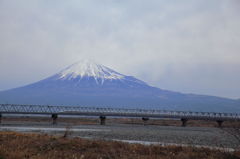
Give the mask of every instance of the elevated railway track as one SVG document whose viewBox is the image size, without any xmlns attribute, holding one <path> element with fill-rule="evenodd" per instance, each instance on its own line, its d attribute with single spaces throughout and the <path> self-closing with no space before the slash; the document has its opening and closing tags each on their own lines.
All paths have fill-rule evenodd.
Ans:
<svg viewBox="0 0 240 159">
<path fill-rule="evenodd" d="M 53 124 L 57 124 L 57 119 L 59 115 L 74 115 L 95 116 L 99 116 L 101 125 L 104 125 L 107 116 L 110 117 L 140 117 L 144 121 L 146 121 L 150 118 L 170 118 L 181 119 L 182 123 L 182 126 L 186 126 L 188 120 L 201 120 L 216 121 L 220 127 L 224 121 L 240 121 L 240 114 L 234 113 L 228 113 L 206 112 L 179 111 L 158 110 L 150 109 L 136 109 L 114 108 L 92 107 L 70 106 L 59 106 L 37 105 L 31 105 L 9 104 L 0 104 L 0 124 L 1 122 L 2 114 L 37 114 L 50 115 L 52 116 Z"/>
</svg>

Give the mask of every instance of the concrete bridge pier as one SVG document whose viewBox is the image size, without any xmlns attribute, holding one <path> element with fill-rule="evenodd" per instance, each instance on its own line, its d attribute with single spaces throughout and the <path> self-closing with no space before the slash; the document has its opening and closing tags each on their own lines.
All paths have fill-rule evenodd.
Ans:
<svg viewBox="0 0 240 159">
<path fill-rule="evenodd" d="M 184 118 L 181 118 L 183 128 L 184 127 L 186 127 L 188 119 Z"/>
<path fill-rule="evenodd" d="M 101 116 L 99 117 L 100 119 L 100 123 L 101 125 L 105 125 L 106 123 L 106 116 Z"/>
<path fill-rule="evenodd" d="M 218 123 L 218 127 L 222 127 L 223 120 L 217 120 L 216 122 Z"/>
<path fill-rule="evenodd" d="M 52 124 L 54 125 L 58 124 L 57 123 L 58 114 L 52 114 Z"/>
<path fill-rule="evenodd" d="M 147 121 L 150 119 L 146 117 L 142 117 L 143 123 L 143 125 L 147 125 Z"/>
</svg>

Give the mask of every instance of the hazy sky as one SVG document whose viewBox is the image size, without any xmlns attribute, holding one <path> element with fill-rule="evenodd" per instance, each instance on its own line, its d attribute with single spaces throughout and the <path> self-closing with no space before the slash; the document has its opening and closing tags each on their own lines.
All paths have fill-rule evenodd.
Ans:
<svg viewBox="0 0 240 159">
<path fill-rule="evenodd" d="M 152 85 L 165 89 L 189 93 L 213 95 L 234 98 L 240 98 L 240 0 L 234 0 L 119 0 L 0 0 L 0 90 L 12 88 L 31 83 L 47 77 L 59 71 L 69 65 L 81 59 L 92 59 L 121 73 L 134 76 Z"/>
</svg>

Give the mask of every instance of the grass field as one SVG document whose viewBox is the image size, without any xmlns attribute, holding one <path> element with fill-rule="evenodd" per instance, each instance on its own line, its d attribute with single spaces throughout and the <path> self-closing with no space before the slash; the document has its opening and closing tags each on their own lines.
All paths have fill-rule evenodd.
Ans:
<svg viewBox="0 0 240 159">
<path fill-rule="evenodd" d="M 120 142 L 110 141 L 94 140 L 90 140 L 78 138 L 68 138 L 60 136 L 54 136 L 35 134 L 26 134 L 11 132 L 0 132 L 0 159 L 57 159 L 120 159 L 118 158 L 127 159 L 193 159 L 236 159 L 240 158 L 240 152 L 231 152 L 216 150 L 212 150 L 205 148 L 184 147 L 170 146 L 165 147 L 161 146 L 154 145 L 148 146 L 137 144 L 129 144 Z"/>
</svg>

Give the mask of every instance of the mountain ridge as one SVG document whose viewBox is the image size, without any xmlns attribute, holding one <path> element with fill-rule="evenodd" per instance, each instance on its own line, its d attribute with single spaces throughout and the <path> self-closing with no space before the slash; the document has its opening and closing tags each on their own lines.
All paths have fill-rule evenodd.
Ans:
<svg viewBox="0 0 240 159">
<path fill-rule="evenodd" d="M 147 108 L 175 110 L 201 111 L 234 112 L 240 112 L 240 101 L 231 99 L 213 96 L 190 94 L 186 94 L 162 89 L 148 85 L 147 83 L 132 76 L 127 76 L 117 72 L 107 67 L 88 60 L 84 60 L 76 63 L 45 79 L 25 86 L 0 92 L 0 103 L 32 104 L 42 104 L 65 105 L 73 105 L 118 107 L 137 108 Z"/>
</svg>

